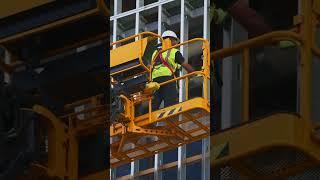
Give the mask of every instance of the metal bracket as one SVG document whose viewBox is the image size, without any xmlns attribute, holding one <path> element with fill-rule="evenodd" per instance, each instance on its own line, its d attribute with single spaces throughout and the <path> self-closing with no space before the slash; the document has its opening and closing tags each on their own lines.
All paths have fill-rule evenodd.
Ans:
<svg viewBox="0 0 320 180">
<path fill-rule="evenodd" d="M 142 134 L 153 135 L 169 136 L 175 136 L 175 134 L 170 131 L 166 130 L 154 129 L 147 129 L 136 126 L 131 130 L 131 132 L 136 133 Z"/>
</svg>

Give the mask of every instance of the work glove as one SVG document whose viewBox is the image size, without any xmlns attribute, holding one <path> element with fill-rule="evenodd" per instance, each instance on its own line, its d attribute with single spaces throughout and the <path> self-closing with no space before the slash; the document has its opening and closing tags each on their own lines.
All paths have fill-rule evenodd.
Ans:
<svg viewBox="0 0 320 180">
<path fill-rule="evenodd" d="M 280 49 L 285 49 L 292 48 L 296 47 L 296 44 L 295 43 L 291 41 L 285 41 L 287 40 L 283 41 L 280 41 L 278 46 L 279 46 Z"/>
<path fill-rule="evenodd" d="M 220 9 L 217 9 L 214 3 L 213 4 L 210 8 L 210 22 L 212 21 L 216 24 L 221 24 L 227 19 L 228 15 L 229 14 L 225 11 L 219 8 Z"/>
</svg>

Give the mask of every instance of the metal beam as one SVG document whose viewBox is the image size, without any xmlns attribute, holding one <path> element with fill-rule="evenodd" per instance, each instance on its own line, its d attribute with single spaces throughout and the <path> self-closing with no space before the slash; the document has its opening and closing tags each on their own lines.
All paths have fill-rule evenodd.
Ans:
<svg viewBox="0 0 320 180">
<path fill-rule="evenodd" d="M 135 14 L 135 13 L 150 9 L 151 9 L 160 5 L 165 4 L 169 2 L 173 2 L 175 0 L 159 0 L 159 2 L 153 3 L 146 6 L 141 7 L 128 11 L 118 14 L 114 14 L 116 15 L 110 17 L 110 20 L 112 20 L 124 17 Z"/>
</svg>

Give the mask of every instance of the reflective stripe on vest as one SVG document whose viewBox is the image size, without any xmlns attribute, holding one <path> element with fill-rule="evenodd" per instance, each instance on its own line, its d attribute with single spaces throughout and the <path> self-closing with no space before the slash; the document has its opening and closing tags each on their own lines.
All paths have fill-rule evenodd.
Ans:
<svg viewBox="0 0 320 180">
<path fill-rule="evenodd" d="M 170 52 L 169 51 L 169 50 L 162 53 L 162 55 L 165 61 L 169 62 L 168 63 L 171 67 L 174 73 L 180 66 L 179 64 L 175 62 L 175 55 L 178 50 L 176 49 L 171 49 Z M 152 73 L 152 79 L 154 79 L 158 77 L 167 76 L 172 76 L 171 70 L 163 64 L 161 62 L 161 64 L 154 66 Z M 154 59 L 154 57 L 157 52 L 158 51 L 155 51 L 152 56 L 152 59 Z M 168 51 L 170 54 L 168 56 Z"/>
</svg>

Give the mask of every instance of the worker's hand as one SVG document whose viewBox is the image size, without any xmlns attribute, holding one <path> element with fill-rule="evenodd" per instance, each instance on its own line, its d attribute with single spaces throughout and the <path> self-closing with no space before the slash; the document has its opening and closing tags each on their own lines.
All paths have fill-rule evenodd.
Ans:
<svg viewBox="0 0 320 180">
<path fill-rule="evenodd" d="M 190 73 L 194 71 L 193 67 L 189 64 L 185 63 L 181 64 L 182 67 L 189 73 Z"/>
<path fill-rule="evenodd" d="M 229 14 L 221 9 L 217 9 L 214 4 L 210 7 L 210 21 L 212 21 L 216 24 L 222 24 L 226 19 L 228 15 Z"/>
<path fill-rule="evenodd" d="M 279 44 L 279 48 L 282 49 L 286 49 L 296 47 L 296 44 L 294 42 L 290 41 L 280 41 Z"/>
</svg>

